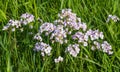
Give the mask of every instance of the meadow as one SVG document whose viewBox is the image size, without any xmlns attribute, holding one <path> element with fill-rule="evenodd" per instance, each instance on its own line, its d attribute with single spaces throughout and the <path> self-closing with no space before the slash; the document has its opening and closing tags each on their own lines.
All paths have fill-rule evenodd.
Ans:
<svg viewBox="0 0 120 72">
<path fill-rule="evenodd" d="M 0 0 L 0 72 L 119 72 L 120 70 L 120 19 L 116 20 L 117 19 L 116 17 L 120 18 L 120 0 Z M 27 22 L 27 24 L 24 18 L 24 14 L 29 15 L 26 18 L 32 17 Z M 88 35 L 88 39 L 81 38 L 79 37 L 84 37 L 84 35 Z M 17 23 L 18 22 L 16 26 L 10 24 L 14 23 L 15 19 Z M 92 32 L 98 34 L 96 35 L 90 35 L 89 32 L 91 33 Z M 78 24 L 79 22 L 80 26 L 80 27 L 73 25 L 77 23 Z M 109 15 L 113 15 L 113 19 L 111 16 L 111 20 Z M 5 29 L 10 25 L 9 29 Z M 72 24 L 72 21 L 76 23 Z M 93 44 L 95 48 L 93 50 Z M 12 26 L 16 27 L 17 28 L 13 28 Z M 109 18 L 110 20 L 106 22 Z M 103 48 L 108 48 L 110 49 L 105 49 Z M 61 24 L 65 24 L 66 25 L 61 25 Z M 99 44 L 101 45 L 99 48 Z M 105 47 L 103 46 L 108 45 Z M 116 21 L 114 21 L 115 18 Z M 33 18 L 34 20 L 31 19 Z M 18 21 L 20 20 L 21 22 Z"/>
</svg>

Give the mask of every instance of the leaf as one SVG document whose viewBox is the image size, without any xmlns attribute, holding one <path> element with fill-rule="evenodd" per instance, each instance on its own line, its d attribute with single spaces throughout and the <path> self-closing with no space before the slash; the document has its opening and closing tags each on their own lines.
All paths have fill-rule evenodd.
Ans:
<svg viewBox="0 0 120 72">
<path fill-rule="evenodd" d="M 2 20 L 6 20 L 7 18 L 6 19 L 6 15 L 0 8 L 0 23 Z"/>
</svg>

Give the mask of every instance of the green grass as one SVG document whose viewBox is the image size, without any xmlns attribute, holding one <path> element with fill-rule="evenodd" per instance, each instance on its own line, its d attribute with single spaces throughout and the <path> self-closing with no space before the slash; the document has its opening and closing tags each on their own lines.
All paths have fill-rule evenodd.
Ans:
<svg viewBox="0 0 120 72">
<path fill-rule="evenodd" d="M 114 14 L 120 17 L 120 0 L 0 0 L 0 72 L 119 72 L 120 70 L 120 22 L 115 23 L 113 22 L 106 23 L 106 20 L 109 14 Z M 20 15 L 26 12 L 33 14 L 36 18 L 39 17 L 45 22 L 52 22 L 57 18 L 57 14 L 64 8 L 71 8 L 73 12 L 77 14 L 77 16 L 81 18 L 83 22 L 86 22 L 89 28 L 96 29 L 98 29 L 103 32 L 105 36 L 105 40 L 107 40 L 111 45 L 113 49 L 114 53 L 113 55 L 108 55 L 104 53 L 98 51 L 92 52 L 89 48 L 85 50 L 84 48 L 81 48 L 80 54 L 75 58 L 69 55 L 64 55 L 64 60 L 62 63 L 56 64 L 54 63 L 54 59 L 58 55 L 43 58 L 40 54 L 39 52 L 34 52 L 33 50 L 35 42 L 33 39 L 33 35 L 31 35 L 27 34 L 31 31 L 35 34 L 36 34 L 40 25 L 40 23 L 34 23 L 34 29 L 30 30 L 26 28 L 24 32 L 23 33 L 17 32 L 11 33 L 11 31 L 2 31 L 3 26 L 7 23 L 9 19 L 19 19 Z M 66 47 L 64 46 L 59 46 L 56 44 L 51 46 L 55 48 L 51 51 L 55 54 L 54 52 L 58 50 L 58 48 Z M 85 55 L 88 55 L 88 58 L 85 57 Z M 49 43 L 49 40 L 45 42 Z"/>
</svg>

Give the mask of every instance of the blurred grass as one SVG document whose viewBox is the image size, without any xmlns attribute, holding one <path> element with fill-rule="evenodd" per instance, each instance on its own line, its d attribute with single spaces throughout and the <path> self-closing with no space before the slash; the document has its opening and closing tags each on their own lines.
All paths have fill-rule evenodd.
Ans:
<svg viewBox="0 0 120 72">
<path fill-rule="evenodd" d="M 62 72 L 119 72 L 120 70 L 120 22 L 115 23 L 113 22 L 106 24 L 106 19 L 109 14 L 114 14 L 120 17 L 120 8 L 119 10 L 120 4 L 120 0 L 71 0 L 0 0 L 0 72 L 49 72 L 57 72 L 55 71 Z M 40 17 L 43 21 L 52 22 L 57 18 L 57 14 L 59 13 L 61 9 L 65 9 L 63 8 L 70 8 L 72 9 L 74 13 L 76 13 L 78 17 L 81 17 L 82 21 L 86 22 L 89 28 L 98 29 L 104 32 L 105 38 L 112 46 L 114 53 L 114 54 L 110 56 L 106 54 L 96 51 L 97 52 L 92 52 L 89 48 L 85 50 L 84 48 L 81 48 L 81 52 L 77 58 L 74 58 L 69 55 L 65 55 L 64 58 L 64 62 L 57 65 L 53 62 L 55 56 L 51 56 L 45 59 L 40 56 L 40 53 L 33 52 L 34 43 L 36 43 L 32 40 L 33 36 L 28 35 L 29 30 L 26 30 L 20 37 L 19 31 L 15 36 L 9 32 L 4 32 L 2 31 L 2 27 L 6 24 L 9 19 L 19 19 L 20 15 L 26 12 L 28 12 L 32 14 L 36 17 Z M 40 25 L 39 23 L 35 23 L 35 30 L 32 31 L 36 33 Z M 89 56 L 87 57 L 89 58 L 85 58 L 85 55 Z M 56 49 L 52 51 L 56 51 Z"/>
</svg>

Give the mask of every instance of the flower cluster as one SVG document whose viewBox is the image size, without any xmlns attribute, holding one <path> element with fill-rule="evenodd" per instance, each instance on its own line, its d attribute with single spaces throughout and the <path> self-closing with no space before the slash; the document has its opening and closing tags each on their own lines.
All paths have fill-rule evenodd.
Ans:
<svg viewBox="0 0 120 72">
<path fill-rule="evenodd" d="M 82 31 L 86 31 L 87 28 L 86 23 L 80 21 L 82 20 L 76 16 L 76 14 L 71 12 L 71 9 L 63 9 L 59 15 L 58 13 L 58 17 L 61 19 L 56 20 L 55 23 L 57 24 L 61 24 L 65 26 L 66 28 L 66 26 L 71 28 L 75 30 L 79 30 L 80 28 L 84 30 Z"/>
<path fill-rule="evenodd" d="M 109 22 L 110 20 L 110 19 L 114 21 L 115 22 L 120 21 L 120 18 L 115 15 L 109 15 L 106 22 Z"/>
<path fill-rule="evenodd" d="M 32 14 L 26 13 L 21 15 L 21 19 L 20 20 L 22 24 L 27 25 L 29 23 L 34 21 L 34 16 Z"/>
<path fill-rule="evenodd" d="M 113 54 L 113 51 L 111 51 L 112 49 L 111 45 L 106 41 L 104 41 L 101 46 L 102 46 L 103 53 L 104 52 L 109 54 Z"/>
<path fill-rule="evenodd" d="M 78 39 L 78 43 L 83 43 L 84 46 L 87 46 L 88 37 L 89 36 L 81 32 L 77 32 L 72 36 L 72 40 L 73 38 L 74 40 Z"/>
<path fill-rule="evenodd" d="M 63 57 L 59 56 L 59 57 L 54 59 L 54 62 L 57 63 L 62 62 L 63 61 Z"/>
<path fill-rule="evenodd" d="M 110 44 L 106 41 L 102 41 L 104 42 L 102 44 L 96 41 L 94 41 L 94 46 L 91 47 L 92 50 L 96 50 L 96 49 L 104 52 L 109 54 L 109 55 L 113 54 L 112 48 Z"/>
<path fill-rule="evenodd" d="M 49 36 L 50 40 L 53 43 L 58 42 L 61 44 L 59 45 L 66 44 L 66 46 L 68 42 L 71 43 L 71 37 L 70 39 L 71 36 L 73 40 L 77 40 L 79 42 L 72 42 L 73 44 L 69 44 L 65 50 L 65 53 L 69 53 L 72 56 L 76 58 L 80 51 L 80 47 L 82 46 L 82 43 L 84 47 L 90 46 L 91 46 L 92 51 L 93 50 L 97 50 L 101 51 L 110 55 L 113 54 L 112 48 L 110 44 L 106 41 L 104 41 L 104 36 L 102 31 L 101 33 L 98 29 L 96 30 L 88 29 L 86 23 L 82 22 L 81 23 L 81 18 L 77 17 L 75 13 L 74 12 L 73 14 L 71 9 L 63 9 L 58 15 L 58 19 L 56 20 L 52 23 L 47 22 L 43 23 L 43 22 L 40 18 L 36 19 L 43 24 L 40 27 L 39 31 L 34 37 L 34 39 L 38 41 L 38 42 L 35 43 L 34 51 L 40 51 L 43 57 L 47 55 L 47 56 L 51 55 L 51 53 L 52 47 L 48 44 L 41 41 L 44 41 L 41 36 L 41 35 L 45 33 L 46 36 Z M 33 15 L 28 13 L 27 13 L 20 15 L 20 20 L 9 20 L 9 21 L 6 26 L 4 26 L 2 30 L 6 30 L 11 29 L 13 31 L 17 30 L 15 29 L 21 29 L 19 30 L 23 31 L 23 26 L 35 21 Z M 109 15 L 107 21 L 108 23 L 111 18 L 114 22 L 116 22 L 120 20 L 117 16 L 113 15 Z M 54 59 L 54 62 L 57 63 L 61 62 L 63 61 L 63 57 L 59 56 L 59 57 Z M 30 26 L 30 28 L 33 28 L 33 26 Z M 100 41 L 101 39 L 100 43 L 99 41 L 99 39 Z M 101 42 L 102 41 L 104 42 L 101 43 Z M 94 45 L 91 45 L 92 44 Z"/>
<path fill-rule="evenodd" d="M 33 50 L 41 51 L 42 56 L 46 55 L 44 54 L 50 55 L 51 49 L 52 49 L 49 45 L 42 42 L 42 39 L 40 35 L 45 33 L 46 36 L 49 36 L 52 43 L 58 42 L 62 45 L 63 44 L 67 44 L 65 43 L 69 42 L 70 37 L 72 37 L 73 40 L 78 40 L 77 44 L 76 41 L 72 43 L 75 43 L 73 44 L 69 44 L 65 50 L 65 53 L 69 53 L 72 56 L 76 58 L 80 51 L 80 48 L 79 47 L 83 45 L 84 47 L 91 46 L 92 46 L 91 49 L 93 50 L 97 50 L 102 51 L 106 53 L 111 54 L 113 53 L 112 48 L 108 42 L 104 41 L 103 43 L 99 43 L 99 40 L 104 40 L 104 36 L 102 31 L 101 33 L 97 28 L 96 30 L 88 29 L 87 30 L 87 26 L 86 23 L 82 22 L 81 23 L 81 19 L 77 17 L 75 13 L 72 13 L 71 9 L 63 9 L 61 13 L 59 15 L 58 13 L 58 18 L 60 18 L 56 20 L 52 23 L 50 23 L 46 22 L 41 25 L 39 30 L 39 34 L 38 32 L 34 37 L 34 39 L 38 40 L 39 42 L 38 41 L 35 45 L 35 49 Z M 55 63 L 58 63 L 63 61 L 63 59 L 60 55 L 58 58 L 54 59 Z M 92 44 L 94 45 L 89 45 Z"/>
<path fill-rule="evenodd" d="M 51 37 L 49 38 L 53 40 L 54 38 L 55 41 L 61 43 L 59 44 L 63 44 L 63 43 L 67 36 L 66 35 L 66 31 L 64 30 L 62 25 L 58 25 L 58 27 L 57 25 L 54 31 L 53 30 Z"/>
<path fill-rule="evenodd" d="M 71 45 L 71 43 L 67 48 L 65 52 L 69 52 L 71 56 L 72 55 L 74 57 L 75 57 L 79 54 L 80 48 L 79 49 L 79 44 L 75 44 Z"/>
<path fill-rule="evenodd" d="M 58 42 L 62 44 L 64 43 L 62 42 L 66 42 L 64 40 L 66 37 L 66 31 L 64 30 L 63 25 L 54 25 L 51 23 L 46 23 L 48 22 L 44 23 L 40 26 L 39 32 L 41 35 L 44 31 L 45 33 L 45 35 L 49 35 L 51 33 L 50 39 L 56 41 L 54 42 Z"/>
<path fill-rule="evenodd" d="M 91 40 L 95 40 L 100 38 L 101 39 L 105 38 L 104 37 L 103 32 L 99 32 L 99 30 L 93 30 L 89 29 L 86 33 L 87 36 L 90 36 Z"/>
<path fill-rule="evenodd" d="M 49 44 L 48 44 L 41 42 L 37 42 L 35 45 L 35 46 L 34 50 L 37 51 L 41 51 L 41 55 L 44 56 L 45 56 L 45 54 L 49 56 L 50 54 L 52 49 Z"/>
<path fill-rule="evenodd" d="M 34 21 L 34 16 L 32 14 L 26 13 L 21 15 L 21 19 L 19 20 L 14 20 L 10 19 L 8 23 L 6 23 L 8 24 L 4 26 L 2 30 L 8 30 L 10 27 L 12 31 L 14 31 L 19 28 L 22 32 L 23 31 L 22 24 L 27 25 L 29 23 Z"/>
<path fill-rule="evenodd" d="M 8 30 L 10 28 L 13 30 L 11 31 L 15 31 L 15 28 L 20 28 L 21 26 L 21 25 L 20 21 L 16 20 L 9 20 L 9 21 L 6 26 L 4 26 L 2 30 Z"/>
<path fill-rule="evenodd" d="M 56 26 L 51 23 L 46 23 L 48 22 L 44 23 L 40 26 L 39 32 L 42 33 L 45 31 L 47 36 L 49 34 L 54 31 L 52 30 L 55 30 Z"/>
</svg>

